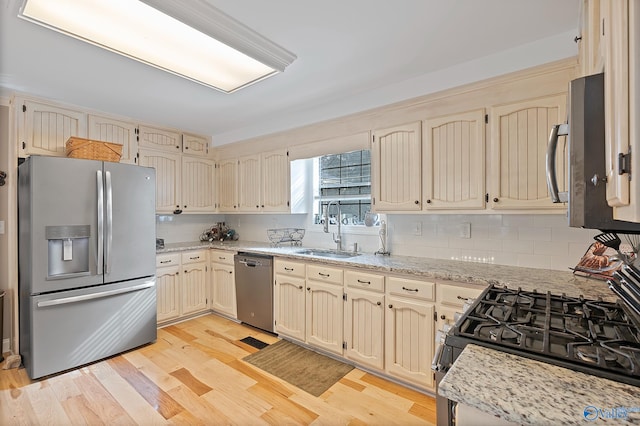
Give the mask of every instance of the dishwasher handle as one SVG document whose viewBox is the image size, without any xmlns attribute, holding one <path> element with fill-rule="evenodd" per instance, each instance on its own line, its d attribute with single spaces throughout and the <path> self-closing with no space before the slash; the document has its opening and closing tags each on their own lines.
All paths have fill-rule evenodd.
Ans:
<svg viewBox="0 0 640 426">
<path fill-rule="evenodd" d="M 251 260 L 250 260 L 238 260 L 237 263 L 242 264 L 248 267 L 259 267 L 264 265 L 259 261 Z"/>
</svg>

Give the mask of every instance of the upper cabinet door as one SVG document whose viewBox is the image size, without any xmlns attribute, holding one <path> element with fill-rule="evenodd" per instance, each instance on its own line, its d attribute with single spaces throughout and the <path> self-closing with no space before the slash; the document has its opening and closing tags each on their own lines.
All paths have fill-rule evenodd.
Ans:
<svg viewBox="0 0 640 426">
<path fill-rule="evenodd" d="M 209 159 L 193 156 L 182 156 L 182 186 L 181 201 L 183 211 L 187 213 L 194 212 L 213 213 L 215 210 L 215 162 Z"/>
<path fill-rule="evenodd" d="M 85 113 L 46 104 L 30 101 L 23 101 L 22 125 L 18 127 L 21 132 L 19 136 L 20 140 L 20 155 L 23 156 L 35 154 L 53 156 L 65 156 L 65 148 L 67 140 L 72 136 L 87 138 L 87 117 Z"/>
<path fill-rule="evenodd" d="M 182 147 L 183 153 L 188 154 L 204 156 L 208 155 L 209 149 L 209 140 L 202 136 L 194 135 L 186 133 L 182 135 Z"/>
<path fill-rule="evenodd" d="M 178 153 L 174 153 L 152 150 L 140 149 L 140 156 L 139 161 L 141 166 L 152 167 L 156 169 L 156 213 L 172 213 L 175 211 L 182 210 L 181 199 L 181 155 Z"/>
<path fill-rule="evenodd" d="M 218 164 L 217 170 L 218 192 L 218 210 L 221 212 L 231 212 L 238 211 L 238 159 L 228 159 L 226 160 L 221 160 Z"/>
<path fill-rule="evenodd" d="M 120 162 L 124 163 L 133 164 L 137 164 L 137 149 L 136 124 L 93 115 L 88 115 L 88 138 L 94 140 L 108 142 L 122 145 L 122 156 Z"/>
<path fill-rule="evenodd" d="M 262 211 L 269 212 L 289 212 L 290 198 L 291 191 L 289 183 L 290 181 L 290 171 L 288 154 L 286 150 L 278 150 L 280 151 L 269 152 L 262 155 Z"/>
<path fill-rule="evenodd" d="M 470 112 L 450 115 L 433 119 L 425 120 L 423 124 L 423 208 L 427 210 L 450 209 L 484 209 L 485 153 L 485 137 L 484 108 Z"/>
<path fill-rule="evenodd" d="M 262 201 L 261 200 L 261 164 L 259 155 L 245 156 L 240 158 L 238 164 L 238 210 L 244 212 L 256 212 L 261 210 Z"/>
<path fill-rule="evenodd" d="M 373 209 L 378 212 L 393 211 L 419 211 L 421 207 L 420 199 L 421 193 L 421 122 L 415 122 L 406 125 L 383 129 L 378 129 L 373 132 L 372 150 L 372 179 Z"/>
<path fill-rule="evenodd" d="M 562 210 L 567 208 L 564 204 L 553 204 L 550 199 L 546 182 L 545 165 L 546 152 L 550 130 L 553 125 L 566 122 L 566 94 L 560 94 L 491 108 L 491 162 L 490 169 L 491 187 L 489 191 L 489 200 L 492 209 L 501 209 Z M 567 181 L 567 149 L 558 149 L 556 161 L 558 168 L 558 185 L 560 191 L 566 191 Z"/>
<path fill-rule="evenodd" d="M 630 150 L 630 122 L 629 118 L 630 110 L 630 73 L 629 4 L 628 0 L 619 0 L 615 1 L 606 1 L 603 8 L 603 21 L 605 69 L 604 77 L 605 105 L 605 150 L 606 194 L 608 204 L 613 207 L 621 207 L 629 205 L 630 200 L 629 185 L 630 174 L 628 170 L 621 170 L 618 159 L 620 155 L 626 156 Z"/>
<path fill-rule="evenodd" d="M 180 153 L 182 150 L 182 142 L 180 134 L 169 130 L 155 128 L 144 126 L 139 126 L 139 146 L 167 151 Z"/>
</svg>

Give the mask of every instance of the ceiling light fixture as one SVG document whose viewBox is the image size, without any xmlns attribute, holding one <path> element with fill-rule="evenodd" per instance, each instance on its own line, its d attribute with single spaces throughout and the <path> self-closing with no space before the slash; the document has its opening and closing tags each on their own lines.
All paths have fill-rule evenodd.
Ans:
<svg viewBox="0 0 640 426">
<path fill-rule="evenodd" d="M 24 0 L 18 16 L 27 20 L 207 86 L 230 93 L 282 71 L 297 58 L 294 54 L 279 46 L 202 0 Z"/>
</svg>

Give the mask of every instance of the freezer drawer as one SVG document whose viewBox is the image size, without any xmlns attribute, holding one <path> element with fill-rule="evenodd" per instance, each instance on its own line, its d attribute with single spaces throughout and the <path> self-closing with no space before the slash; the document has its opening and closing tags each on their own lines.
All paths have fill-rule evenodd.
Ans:
<svg viewBox="0 0 640 426">
<path fill-rule="evenodd" d="M 157 335 L 156 320 L 156 296 L 155 277 L 148 279 L 134 280 L 121 283 L 43 295 L 25 297 L 21 302 L 21 353 L 28 375 L 33 379 L 56 373 L 102 359 L 156 340 Z"/>
</svg>

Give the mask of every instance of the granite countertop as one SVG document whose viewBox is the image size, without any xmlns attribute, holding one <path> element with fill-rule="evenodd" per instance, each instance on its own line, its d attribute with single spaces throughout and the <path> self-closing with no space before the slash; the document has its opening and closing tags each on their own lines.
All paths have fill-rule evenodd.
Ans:
<svg viewBox="0 0 640 426">
<path fill-rule="evenodd" d="M 162 249 L 158 249 L 156 253 L 161 253 L 208 248 L 258 253 L 305 261 L 320 261 L 325 264 L 331 264 L 336 266 L 362 268 L 380 272 L 413 275 L 420 278 L 427 279 L 452 281 L 485 286 L 492 284 L 514 289 L 518 288 L 576 296 L 582 296 L 593 299 L 616 300 L 615 296 L 604 281 L 575 276 L 569 271 L 562 271 L 508 266 L 492 264 L 406 256 L 383 256 L 366 253 L 361 253 L 356 257 L 336 259 L 296 253 L 302 247 L 271 247 L 270 243 L 245 241 L 219 242 L 196 242 L 169 243 Z"/>
<path fill-rule="evenodd" d="M 438 394 L 517 424 L 548 425 L 582 425 L 586 422 L 596 420 L 597 409 L 603 409 L 602 414 L 616 417 L 609 419 L 597 418 L 597 422 L 622 423 L 625 419 L 634 424 L 640 424 L 640 388 L 529 359 L 496 350 L 469 344 L 464 349 L 439 385 Z"/>
</svg>

